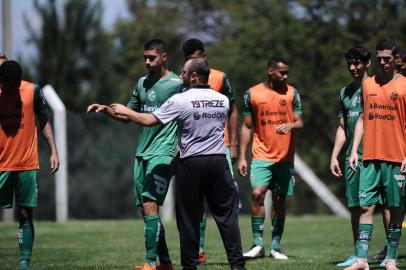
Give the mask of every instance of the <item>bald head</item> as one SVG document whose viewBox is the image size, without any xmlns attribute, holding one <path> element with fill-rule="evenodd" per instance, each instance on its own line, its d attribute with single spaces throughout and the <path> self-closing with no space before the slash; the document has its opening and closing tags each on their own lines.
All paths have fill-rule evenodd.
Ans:
<svg viewBox="0 0 406 270">
<path fill-rule="evenodd" d="M 209 75 L 210 73 L 210 68 L 208 64 L 204 59 L 205 58 L 192 58 L 194 59 L 190 59 L 185 63 L 184 70 L 193 80 L 192 84 L 207 84 Z"/>
</svg>

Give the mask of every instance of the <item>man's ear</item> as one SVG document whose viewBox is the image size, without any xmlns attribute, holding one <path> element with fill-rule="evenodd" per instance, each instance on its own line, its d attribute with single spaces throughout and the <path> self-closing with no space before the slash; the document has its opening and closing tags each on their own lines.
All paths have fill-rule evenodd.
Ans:
<svg viewBox="0 0 406 270">
<path fill-rule="evenodd" d="M 167 53 L 162 53 L 161 58 L 162 56 L 162 61 L 165 62 L 167 61 L 167 55 L 168 57 Z"/>
</svg>

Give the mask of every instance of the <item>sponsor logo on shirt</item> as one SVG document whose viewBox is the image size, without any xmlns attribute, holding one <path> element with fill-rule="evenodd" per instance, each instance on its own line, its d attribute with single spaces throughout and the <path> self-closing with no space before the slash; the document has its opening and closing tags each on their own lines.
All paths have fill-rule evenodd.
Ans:
<svg viewBox="0 0 406 270">
<path fill-rule="evenodd" d="M 378 96 L 378 94 L 376 93 L 369 93 L 368 96 Z"/>
<path fill-rule="evenodd" d="M 369 113 L 368 116 L 368 120 L 375 120 L 373 119 L 381 120 L 390 120 L 392 121 L 396 119 L 396 116 L 389 114 L 383 114 L 373 113 Z"/>
<path fill-rule="evenodd" d="M 191 101 L 193 108 L 223 108 L 225 107 L 224 102 L 224 100 L 193 100 L 195 101 Z"/>
<path fill-rule="evenodd" d="M 150 101 L 154 101 L 156 98 L 156 92 L 153 90 L 151 90 L 148 94 L 148 98 Z"/>
<path fill-rule="evenodd" d="M 146 105 L 142 105 L 141 108 L 141 112 L 155 112 L 153 111 L 157 110 L 158 107 L 156 106 L 151 107 Z"/>
<path fill-rule="evenodd" d="M 348 111 L 347 116 L 348 117 L 354 117 L 359 116 L 360 112 L 356 111 Z"/>
<path fill-rule="evenodd" d="M 168 112 L 171 107 L 173 107 L 174 102 L 170 100 L 167 101 L 165 106 L 161 108 L 161 112 L 165 113 Z"/>
<path fill-rule="evenodd" d="M 281 100 L 280 98 L 279 104 L 282 106 L 286 106 L 287 102 L 286 99 L 282 98 Z"/>
<path fill-rule="evenodd" d="M 273 121 L 274 120 L 267 120 L 261 119 L 261 121 L 260 121 L 262 126 L 269 125 L 280 125 L 288 122 L 287 121 L 287 120 L 282 119 Z"/>
<path fill-rule="evenodd" d="M 279 115 L 286 116 L 287 114 L 287 112 L 275 111 L 271 112 L 273 111 L 269 111 L 265 110 L 267 111 L 261 111 L 260 115 L 261 117 L 264 116 L 275 116 Z"/>
<path fill-rule="evenodd" d="M 396 105 L 389 105 L 373 103 L 370 103 L 369 105 L 369 109 L 375 109 L 388 110 L 392 110 L 394 111 L 398 110 L 398 106 Z"/>
<path fill-rule="evenodd" d="M 196 112 L 193 114 L 193 118 L 196 120 L 203 119 L 216 119 L 214 118 L 220 119 L 224 119 L 226 118 L 226 114 L 221 112 L 208 113 L 204 112 L 205 113 Z"/>
</svg>

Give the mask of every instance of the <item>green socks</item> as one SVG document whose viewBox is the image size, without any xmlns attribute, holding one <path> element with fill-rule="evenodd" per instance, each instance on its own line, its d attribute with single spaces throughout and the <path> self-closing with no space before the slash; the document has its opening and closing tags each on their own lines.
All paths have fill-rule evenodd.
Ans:
<svg viewBox="0 0 406 270">
<path fill-rule="evenodd" d="M 205 232 L 207 221 L 206 217 L 205 219 L 204 217 L 200 223 L 200 230 L 199 247 L 199 252 L 204 252 L 205 248 L 204 243 L 205 245 Z"/>
<path fill-rule="evenodd" d="M 395 224 L 390 224 L 389 227 L 388 240 L 387 247 L 387 254 L 386 258 L 391 259 L 396 259 L 397 257 L 397 252 L 401 235 L 401 225 Z"/>
<path fill-rule="evenodd" d="M 272 220 L 272 240 L 271 249 L 280 249 L 281 247 L 280 243 L 281 241 L 282 236 L 284 229 L 285 218 L 275 218 L 273 219 Z"/>
<path fill-rule="evenodd" d="M 157 249 L 157 243 L 159 240 L 159 235 L 158 228 L 160 223 L 160 219 L 159 215 L 145 215 L 144 218 L 145 225 L 144 232 L 145 241 L 146 253 L 146 261 L 149 265 L 154 266 L 156 265 Z"/>
<path fill-rule="evenodd" d="M 165 230 L 163 225 L 161 221 L 159 221 L 158 234 L 159 232 L 159 239 L 157 249 L 157 251 L 159 258 L 161 264 L 167 264 L 171 263 L 171 261 L 167 246 L 165 236 Z"/>
<path fill-rule="evenodd" d="M 263 239 L 264 223 L 265 217 L 261 216 L 251 216 L 252 228 L 253 235 L 254 241 L 253 245 L 263 246 Z"/>
<path fill-rule="evenodd" d="M 367 259 L 368 255 L 369 242 L 370 242 L 371 237 L 373 229 L 373 224 L 359 224 L 358 234 L 357 249 L 357 256 L 358 258 Z"/>
<path fill-rule="evenodd" d="M 34 232 L 34 227 L 32 219 L 28 218 L 21 218 L 19 221 L 18 237 L 18 241 L 20 250 L 20 265 L 19 269 L 22 270 L 28 269 L 30 263 L 33 245 L 35 233 Z"/>
</svg>

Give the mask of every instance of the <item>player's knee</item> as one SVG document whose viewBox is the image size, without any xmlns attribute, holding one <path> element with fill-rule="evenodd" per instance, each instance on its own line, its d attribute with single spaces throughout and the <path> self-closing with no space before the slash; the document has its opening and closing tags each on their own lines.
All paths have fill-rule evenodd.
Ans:
<svg viewBox="0 0 406 270">
<path fill-rule="evenodd" d="M 263 205 L 266 193 L 266 188 L 265 190 L 261 188 L 254 188 L 252 192 L 252 200 L 253 204 L 258 205 Z"/>
<path fill-rule="evenodd" d="M 18 207 L 17 210 L 17 212 L 19 219 L 24 218 L 26 218 L 31 219 L 32 217 L 32 208 L 24 207 Z"/>
</svg>

